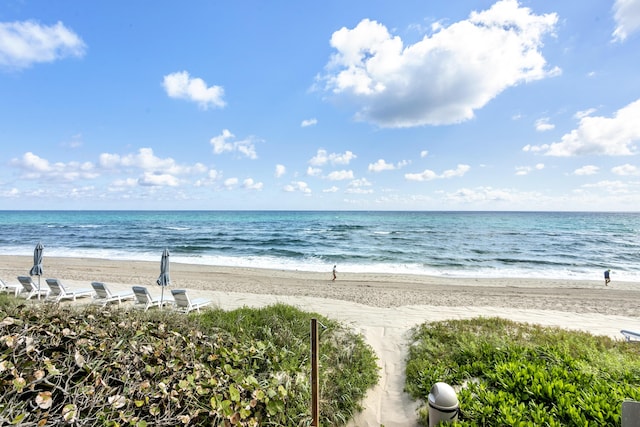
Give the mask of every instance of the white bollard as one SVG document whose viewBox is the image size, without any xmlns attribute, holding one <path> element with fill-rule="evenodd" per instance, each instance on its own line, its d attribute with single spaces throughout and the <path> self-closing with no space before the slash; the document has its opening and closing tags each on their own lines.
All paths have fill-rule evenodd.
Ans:
<svg viewBox="0 0 640 427">
<path fill-rule="evenodd" d="M 640 402 L 634 401 L 624 401 L 622 404 L 622 427 L 640 427 Z"/>
<path fill-rule="evenodd" d="M 442 382 L 437 382 L 432 387 L 428 397 L 429 413 L 428 417 L 429 427 L 434 427 L 441 422 L 450 422 L 458 420 L 459 404 L 456 393 L 450 385 Z"/>
</svg>

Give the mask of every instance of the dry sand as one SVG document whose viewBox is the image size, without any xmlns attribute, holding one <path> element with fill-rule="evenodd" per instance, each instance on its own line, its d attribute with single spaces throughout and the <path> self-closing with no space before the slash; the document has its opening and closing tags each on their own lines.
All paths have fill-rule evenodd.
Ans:
<svg viewBox="0 0 640 427">
<path fill-rule="evenodd" d="M 220 308 L 229 309 L 245 306 L 259 307 L 279 302 L 285 303 L 341 321 L 363 335 L 378 355 L 382 380 L 368 394 L 363 403 L 365 410 L 352 422 L 351 426 L 417 426 L 416 405 L 403 391 L 407 335 L 411 328 L 423 322 L 484 316 L 498 316 L 518 321 L 585 331 L 622 340 L 621 329 L 640 330 L 640 284 L 614 281 L 607 288 L 601 280 L 581 281 L 501 278 L 497 279 L 451 278 L 386 274 L 340 274 L 336 282 L 332 282 L 330 269 L 325 273 L 221 267 L 171 263 L 172 288 L 186 288 L 194 296 L 208 297 Z M 102 281 L 115 289 L 124 289 L 134 285 L 147 286 L 152 294 L 160 294 L 160 288 L 154 283 L 159 273 L 159 263 L 147 262 L 44 257 L 44 278 L 56 277 L 72 287 L 87 287 L 92 280 Z M 9 283 L 17 283 L 16 276 L 28 274 L 32 261 L 31 257 L 0 256 L 0 278 Z"/>
</svg>

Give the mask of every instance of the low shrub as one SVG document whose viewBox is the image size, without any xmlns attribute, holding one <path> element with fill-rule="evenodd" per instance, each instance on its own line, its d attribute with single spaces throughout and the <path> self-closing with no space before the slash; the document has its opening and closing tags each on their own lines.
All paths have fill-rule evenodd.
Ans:
<svg viewBox="0 0 640 427">
<path fill-rule="evenodd" d="M 421 325 L 413 330 L 406 370 L 406 389 L 414 398 L 426 401 L 432 384 L 441 380 L 459 389 L 458 395 L 461 411 L 459 418 L 460 425 L 471 426 L 523 425 L 540 426 L 604 425 L 617 426 L 621 425 L 621 403 L 626 399 L 640 400 L 640 348 L 635 345 L 585 333 L 518 323 L 498 318 L 480 318 L 469 320 L 455 320 Z M 429 416 L 424 407 L 421 411 L 421 421 L 426 423 Z"/>
<path fill-rule="evenodd" d="M 231 312 L 212 310 L 199 315 L 188 316 L 168 310 L 142 311 L 25 303 L 17 305 L 0 301 L 0 420 L 2 424 L 36 425 L 121 426 L 230 425 L 249 426 L 301 426 L 310 424 L 309 325 L 312 316 L 328 326 L 321 336 L 323 388 L 322 425 L 342 425 L 359 407 L 357 403 L 377 380 L 377 368 L 372 350 L 357 336 L 333 321 L 281 305 L 258 310 L 244 309 Z M 349 398 L 336 394 L 344 390 L 327 386 L 347 382 L 357 377 L 356 386 L 347 390 Z M 340 346 L 352 348 L 347 358 Z"/>
</svg>

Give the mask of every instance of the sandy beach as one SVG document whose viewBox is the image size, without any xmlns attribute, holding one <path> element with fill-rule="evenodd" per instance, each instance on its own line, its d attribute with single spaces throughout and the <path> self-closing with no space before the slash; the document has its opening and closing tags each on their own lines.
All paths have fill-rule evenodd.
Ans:
<svg viewBox="0 0 640 427">
<path fill-rule="evenodd" d="M 386 274 L 338 274 L 338 280 L 332 283 L 330 267 L 326 273 L 260 269 L 237 268 L 171 263 L 172 288 L 188 288 L 193 295 L 207 297 L 219 308 L 230 309 L 245 306 L 259 307 L 279 302 L 293 305 L 307 311 L 313 311 L 342 322 L 363 334 L 378 356 L 381 369 L 380 383 L 371 390 L 363 403 L 365 410 L 352 422 L 351 426 L 416 426 L 416 406 L 403 391 L 407 333 L 414 326 L 423 322 L 484 316 L 499 316 L 513 320 L 586 331 L 622 340 L 620 329 L 640 330 L 640 284 L 613 280 L 607 288 L 602 280 L 584 281 L 499 278 L 495 279 L 455 278 Z M 135 285 L 147 286 L 152 294 L 160 294 L 160 288 L 154 283 L 159 274 L 159 262 L 121 261 L 81 258 L 64 258 L 44 257 L 44 278 L 57 278 L 72 287 L 87 287 L 91 281 L 103 281 L 115 289 L 123 289 Z M 28 275 L 33 259 L 26 256 L 0 256 L 0 276 L 6 283 L 17 283 L 17 275 Z"/>
</svg>

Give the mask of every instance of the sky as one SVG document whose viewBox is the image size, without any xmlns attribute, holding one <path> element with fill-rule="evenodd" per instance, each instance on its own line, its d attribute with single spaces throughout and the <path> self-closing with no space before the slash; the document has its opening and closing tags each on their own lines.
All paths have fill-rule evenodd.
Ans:
<svg viewBox="0 0 640 427">
<path fill-rule="evenodd" d="M 582 2 L 451 0 L 335 0 L 304 2 L 250 0 L 132 1 L 4 0 L 0 6 L 0 209 L 129 210 L 453 210 L 640 211 L 640 0 L 586 0 Z"/>
</svg>

